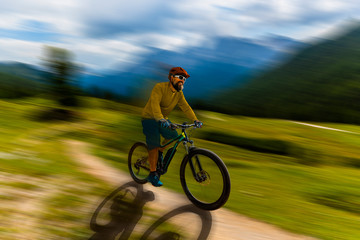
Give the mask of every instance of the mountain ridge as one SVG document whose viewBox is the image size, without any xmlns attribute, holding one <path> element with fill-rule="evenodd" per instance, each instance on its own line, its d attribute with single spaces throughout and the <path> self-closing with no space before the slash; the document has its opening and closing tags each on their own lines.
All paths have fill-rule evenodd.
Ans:
<svg viewBox="0 0 360 240">
<path fill-rule="evenodd" d="M 222 95 L 217 97 L 217 101 L 222 102 L 216 106 L 220 109 L 222 105 L 226 105 L 232 102 L 233 109 L 221 109 L 221 111 L 251 116 L 278 118 L 285 118 L 299 120 L 318 121 L 341 122 L 360 123 L 360 108 L 357 103 L 360 101 L 360 81 L 360 61 L 360 24 L 355 24 L 344 33 L 332 39 L 324 40 L 313 45 L 307 47 L 291 58 L 285 63 L 251 80 L 244 86 L 226 92 Z M 228 100 L 226 96 L 235 96 Z"/>
<path fill-rule="evenodd" d="M 272 38 L 268 45 L 264 44 L 266 40 L 259 43 L 255 40 L 239 38 L 220 38 L 214 44 L 213 48 L 207 46 L 195 48 L 186 49 L 182 52 L 176 52 L 154 48 L 151 53 L 144 57 L 142 61 L 130 67 L 125 71 L 121 71 L 104 74 L 103 76 L 86 75 L 82 81 L 82 86 L 86 88 L 95 85 L 111 90 L 123 95 L 128 95 L 137 94 L 134 91 L 134 85 L 146 85 L 151 81 L 155 82 L 162 81 L 166 81 L 169 69 L 173 66 L 183 66 L 191 75 L 185 86 L 184 92 L 188 98 L 202 98 L 208 95 L 212 95 L 221 90 L 231 88 L 235 85 L 239 85 L 243 82 L 250 78 L 258 71 L 280 61 L 285 57 L 291 56 L 289 49 L 296 50 L 307 45 L 288 38 L 271 36 Z M 276 39 L 282 42 L 283 46 L 276 45 Z"/>
</svg>

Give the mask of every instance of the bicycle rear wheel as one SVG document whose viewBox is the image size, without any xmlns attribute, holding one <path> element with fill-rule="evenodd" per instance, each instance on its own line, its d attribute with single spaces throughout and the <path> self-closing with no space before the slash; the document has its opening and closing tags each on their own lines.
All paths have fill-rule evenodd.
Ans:
<svg viewBox="0 0 360 240">
<path fill-rule="evenodd" d="M 183 189 L 185 193 L 191 202 L 198 207 L 205 210 L 214 210 L 219 208 L 225 204 L 229 197 L 230 193 L 230 177 L 227 168 L 221 159 L 213 152 L 203 149 L 195 149 L 188 154 L 183 160 L 180 169 L 180 178 Z"/>
<path fill-rule="evenodd" d="M 130 174 L 134 180 L 134 181 L 138 183 L 143 184 L 147 183 L 146 177 L 149 175 L 150 170 L 150 166 L 148 160 L 148 149 L 146 144 L 142 142 L 136 142 L 131 148 L 129 152 L 128 159 L 128 166 Z"/>
</svg>

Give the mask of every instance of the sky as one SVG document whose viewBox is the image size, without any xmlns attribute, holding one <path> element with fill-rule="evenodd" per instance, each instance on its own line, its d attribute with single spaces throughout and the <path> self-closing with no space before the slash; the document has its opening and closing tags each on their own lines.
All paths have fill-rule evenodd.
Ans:
<svg viewBox="0 0 360 240">
<path fill-rule="evenodd" d="M 360 19 L 360 5 L 358 0 L 228 0 L 224 1 L 214 0 L 101 0 L 62 0 L 58 1 L 40 0 L 0 0 L 0 61 L 18 61 L 26 63 L 40 65 L 44 54 L 44 46 L 52 46 L 66 49 L 74 53 L 75 61 L 87 68 L 97 70 L 123 68 L 132 63 L 139 61 L 144 54 L 151 53 L 152 47 L 180 52 L 187 47 L 210 46 L 212 41 L 218 37 L 234 37 L 259 39 L 270 34 L 280 35 L 303 41 L 308 41 L 314 38 L 325 36 L 332 32 L 347 21 Z"/>
</svg>

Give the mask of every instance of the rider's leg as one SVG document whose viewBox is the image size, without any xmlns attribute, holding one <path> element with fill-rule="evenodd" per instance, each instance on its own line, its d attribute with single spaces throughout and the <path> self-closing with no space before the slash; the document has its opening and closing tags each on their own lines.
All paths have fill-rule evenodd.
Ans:
<svg viewBox="0 0 360 240">
<path fill-rule="evenodd" d="M 150 150 L 149 151 L 149 158 L 148 158 L 150 165 L 150 173 L 147 179 L 153 186 L 159 187 L 163 185 L 163 184 L 160 180 L 158 173 L 156 171 L 157 162 L 158 160 L 159 148 L 154 148 Z"/>
<path fill-rule="evenodd" d="M 161 127 L 160 132 L 164 139 L 162 143 L 162 145 L 164 145 L 170 141 L 178 136 L 178 134 L 176 130 L 175 129 L 167 128 L 162 128 Z M 159 150 L 161 152 L 165 152 L 163 151 L 171 145 L 167 145 Z"/>
<path fill-rule="evenodd" d="M 156 169 L 158 158 L 159 152 L 158 154 L 160 143 L 160 126 L 158 122 L 154 119 L 143 119 L 142 121 L 143 129 L 143 133 L 144 133 L 146 137 L 146 141 L 148 148 L 149 156 L 148 158 L 150 166 L 150 170 L 152 171 L 156 171 Z"/>
<path fill-rule="evenodd" d="M 152 172 L 156 171 L 156 169 L 158 158 L 158 154 L 159 148 L 156 148 L 149 150 L 149 158 L 148 158 L 150 166 L 150 171 Z"/>
<path fill-rule="evenodd" d="M 160 124 L 154 119 L 143 119 L 142 121 L 143 129 L 143 133 L 144 133 L 146 137 L 146 141 L 148 148 L 148 159 L 150 166 L 150 173 L 148 177 L 147 178 L 148 181 L 152 183 L 153 186 L 159 187 L 163 185 L 159 178 L 159 177 L 156 171 L 157 164 L 158 158 L 159 152 L 158 154 L 160 143 Z"/>
</svg>

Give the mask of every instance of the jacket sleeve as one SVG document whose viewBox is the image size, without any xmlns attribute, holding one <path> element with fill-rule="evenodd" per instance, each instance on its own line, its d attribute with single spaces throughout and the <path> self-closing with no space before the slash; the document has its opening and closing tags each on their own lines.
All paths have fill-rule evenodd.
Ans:
<svg viewBox="0 0 360 240">
<path fill-rule="evenodd" d="M 160 104 L 162 96 L 162 90 L 160 86 L 159 85 L 155 85 L 155 86 L 153 89 L 150 97 L 151 105 L 152 112 L 155 120 L 159 121 L 159 120 L 164 118 L 164 117 L 161 111 Z"/>
<path fill-rule="evenodd" d="M 195 114 L 190 106 L 187 102 L 183 94 L 184 93 L 182 93 L 178 103 L 179 108 L 182 110 L 187 117 L 188 118 L 192 121 L 198 120 Z"/>
</svg>

